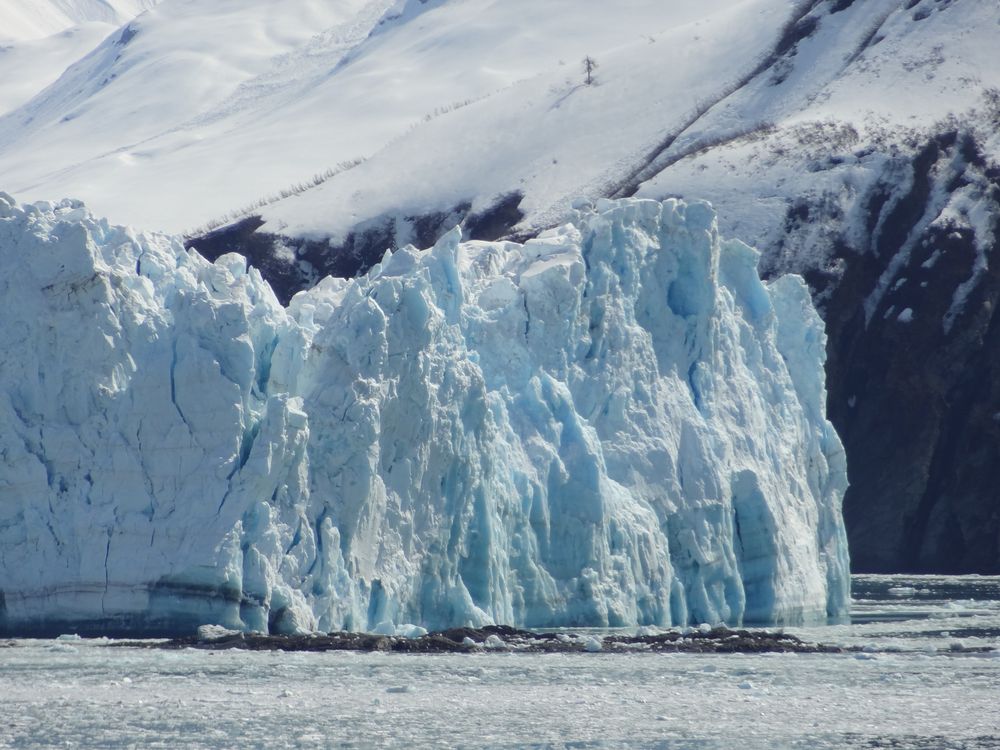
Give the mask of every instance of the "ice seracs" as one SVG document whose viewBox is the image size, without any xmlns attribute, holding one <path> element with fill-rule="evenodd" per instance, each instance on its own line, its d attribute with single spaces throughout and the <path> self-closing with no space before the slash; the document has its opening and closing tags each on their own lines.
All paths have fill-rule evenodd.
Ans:
<svg viewBox="0 0 1000 750">
<path fill-rule="evenodd" d="M 463 243 L 457 229 L 428 250 L 402 247 L 360 279 L 327 279 L 282 307 L 258 273 L 233 254 L 209 263 L 170 236 L 137 233 L 94 218 L 76 201 L 18 206 L 6 195 L 0 198 L 0 298 L 3 309 L 0 379 L 0 632 L 193 632 L 198 625 L 276 632 L 375 628 L 386 622 L 427 627 L 498 622 L 524 626 L 609 625 L 815 621 L 846 613 L 849 565 L 839 507 L 846 481 L 842 449 L 824 413 L 824 332 L 802 280 L 788 276 L 766 286 L 757 278 L 755 250 L 717 237 L 714 212 L 705 202 L 604 201 L 529 242 Z"/>
</svg>

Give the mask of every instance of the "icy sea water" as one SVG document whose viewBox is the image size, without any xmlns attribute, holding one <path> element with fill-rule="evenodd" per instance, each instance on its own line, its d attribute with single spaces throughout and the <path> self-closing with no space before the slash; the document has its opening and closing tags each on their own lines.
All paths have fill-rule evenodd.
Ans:
<svg viewBox="0 0 1000 750">
<path fill-rule="evenodd" d="M 1000 748 L 1000 578 L 859 576 L 854 579 L 854 624 L 792 631 L 809 640 L 867 648 L 863 653 L 820 655 L 510 654 L 450 655 L 177 651 L 110 648 L 102 641 L 15 641 L 0 650 L 0 747 L 179 747 L 202 748 L 426 747 L 735 748 L 917 748 L 921 750 Z"/>
</svg>

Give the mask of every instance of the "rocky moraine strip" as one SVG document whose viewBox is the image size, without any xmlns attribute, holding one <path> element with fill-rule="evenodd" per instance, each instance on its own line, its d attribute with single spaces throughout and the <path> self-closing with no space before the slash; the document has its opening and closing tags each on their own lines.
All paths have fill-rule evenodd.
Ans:
<svg viewBox="0 0 1000 750">
<path fill-rule="evenodd" d="M 656 652 L 699 653 L 842 653 L 851 649 L 806 642 L 792 635 L 778 631 L 754 631 L 721 627 L 680 630 L 638 635 L 597 635 L 567 632 L 534 632 L 501 625 L 478 628 L 455 628 L 409 637 L 350 632 L 298 635 L 266 635 L 228 631 L 202 632 L 197 635 L 160 641 L 118 641 L 115 646 L 173 649 L 193 648 L 215 650 L 239 649 L 257 651 L 275 650 L 316 652 L 337 651 L 435 653 L 471 653 L 479 651 L 512 651 L 534 653 L 606 652 L 611 653 Z"/>
</svg>

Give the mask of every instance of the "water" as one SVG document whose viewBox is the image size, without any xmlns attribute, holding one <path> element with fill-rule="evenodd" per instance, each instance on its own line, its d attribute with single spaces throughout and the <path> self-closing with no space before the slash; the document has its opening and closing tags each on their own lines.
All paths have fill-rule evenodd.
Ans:
<svg viewBox="0 0 1000 750">
<path fill-rule="evenodd" d="M 866 648 L 864 652 L 838 655 L 526 654 L 427 655 L 338 653 L 325 654 L 175 651 L 109 648 L 101 641 L 19 641 L 0 652 L 0 747 L 183 747 L 202 748 L 430 747 L 733 748 L 893 748 L 979 750 L 1000 748 L 1000 577 L 855 577 L 854 624 L 792 631 L 809 640 Z"/>
</svg>

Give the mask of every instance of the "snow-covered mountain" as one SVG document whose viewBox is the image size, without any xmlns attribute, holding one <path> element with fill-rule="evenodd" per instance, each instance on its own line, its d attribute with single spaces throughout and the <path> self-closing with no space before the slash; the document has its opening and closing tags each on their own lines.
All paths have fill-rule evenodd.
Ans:
<svg viewBox="0 0 1000 750">
<path fill-rule="evenodd" d="M 0 632 L 187 632 L 204 622 L 268 632 L 371 628 L 389 621 L 437 626 L 501 622 L 531 626 L 823 621 L 846 613 L 850 578 L 840 506 L 846 482 L 843 448 L 824 414 L 824 331 L 802 279 L 788 275 L 765 287 L 756 274 L 757 252 L 740 242 L 719 240 L 709 205 L 629 200 L 579 208 L 570 223 L 525 243 L 462 243 L 457 229 L 426 251 L 403 247 L 356 280 L 328 278 L 283 308 L 258 272 L 232 253 L 209 263 L 168 235 L 140 234 L 96 220 L 76 202 L 19 206 L 0 193 L 0 347 Z"/>
<path fill-rule="evenodd" d="M 569 218 L 574 197 L 707 198 L 719 211 L 720 230 L 760 248 L 764 274 L 803 273 L 829 329 L 830 416 L 845 439 L 852 485 L 844 502 L 855 563 L 862 570 L 912 569 L 991 572 L 1000 571 L 1000 512 L 993 489 L 1000 477 L 993 370 L 1000 369 L 993 316 L 1000 294 L 989 260 L 1000 229 L 1000 66 L 996 61 L 1000 5 L 974 0 L 709 0 L 535 3 L 482 0 L 317 0 L 192 2 L 165 0 L 113 32 L 33 96 L 0 118 L 0 186 L 24 200 L 76 195 L 115 221 L 191 233 L 190 243 L 211 258 L 236 249 L 251 258 L 283 300 L 331 272 L 350 276 L 377 263 L 386 247 L 429 246 L 460 221 L 468 238 L 525 238 Z M 580 62 L 585 55 L 598 61 L 595 82 L 586 86 Z M 13 8 L 0 4 L 0 28 Z"/>
<path fill-rule="evenodd" d="M 391 210 L 416 215 L 466 201 L 483 208 L 499 194 L 523 187 L 521 179 L 540 180 L 531 199 L 541 212 L 574 196 L 620 162 L 629 163 L 648 146 L 765 53 L 789 9 L 787 0 L 688 0 L 672 3 L 670 11 L 646 0 L 617 3 L 546 2 L 343 0 L 226 0 L 209 4 L 168 0 L 133 21 L 65 72 L 64 78 L 0 121 L 0 170 L 12 194 L 37 200 L 56 194 L 83 195 L 95 210 L 113 220 L 173 231 L 190 230 L 266 196 L 367 159 L 372 162 L 350 178 L 363 193 L 342 204 L 340 193 L 317 198 L 319 214 L 282 218 L 291 233 L 347 233 L 356 223 Z M 417 191 L 404 178 L 373 195 L 368 185 L 407 175 L 433 161 Z M 584 89 L 580 61 L 588 53 L 599 61 L 598 85 Z"/>
<path fill-rule="evenodd" d="M 155 4 L 154 0 L 57 0 L 0 0 L 0 115 L 20 107 L 58 79 L 66 69 L 139 13 Z"/>
</svg>

